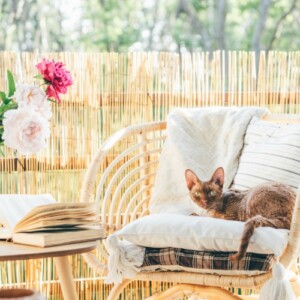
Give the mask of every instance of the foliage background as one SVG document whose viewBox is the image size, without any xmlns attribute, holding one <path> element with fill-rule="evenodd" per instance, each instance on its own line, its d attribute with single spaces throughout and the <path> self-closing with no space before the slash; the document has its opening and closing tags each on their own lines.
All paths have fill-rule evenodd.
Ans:
<svg viewBox="0 0 300 300">
<path fill-rule="evenodd" d="M 41 52 L 58 51 L 93 51 L 97 52 L 106 51 L 124 52 L 131 51 L 172 51 L 176 52 L 223 49 L 230 50 L 236 49 L 243 50 L 296 50 L 300 48 L 299 30 L 300 26 L 300 0 L 152 0 L 137 1 L 132 0 L 0 0 L 0 50 L 31 51 L 37 50 Z"/>
</svg>

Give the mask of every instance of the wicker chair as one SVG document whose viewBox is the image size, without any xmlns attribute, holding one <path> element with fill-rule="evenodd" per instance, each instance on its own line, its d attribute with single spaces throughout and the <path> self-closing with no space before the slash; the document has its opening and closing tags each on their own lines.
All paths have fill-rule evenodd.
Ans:
<svg viewBox="0 0 300 300">
<path fill-rule="evenodd" d="M 102 223 L 107 227 L 107 235 L 138 218 L 148 214 L 148 204 L 151 194 L 160 152 L 166 136 L 166 122 L 155 122 L 131 126 L 119 131 L 110 137 L 99 149 L 86 173 L 81 192 L 81 201 L 96 201 L 101 212 Z M 230 276 L 183 272 L 163 272 L 141 273 L 137 275 L 136 280 L 145 281 L 173 282 L 178 284 L 160 294 L 154 295 L 150 299 L 165 299 L 169 297 L 182 296 L 189 292 L 200 292 L 210 299 L 244 299 L 243 297 L 232 294 L 226 288 L 230 287 L 259 289 L 272 274 L 272 270 L 264 274 L 249 276 Z M 300 239 L 300 192 L 298 192 L 287 248 L 280 259 L 281 263 L 288 268 L 293 268 L 297 257 Z M 102 274 L 107 272 L 106 260 L 107 254 L 105 247 L 101 246 L 98 255 L 86 254 L 84 256 L 88 264 Z M 278 115 L 272 114 L 265 117 L 266 121 L 281 123 L 300 123 L 300 115 Z M 124 280 L 120 285 L 114 286 L 108 299 L 117 299 L 121 292 L 132 280 Z M 295 292 L 300 295 L 296 276 L 290 279 Z"/>
</svg>

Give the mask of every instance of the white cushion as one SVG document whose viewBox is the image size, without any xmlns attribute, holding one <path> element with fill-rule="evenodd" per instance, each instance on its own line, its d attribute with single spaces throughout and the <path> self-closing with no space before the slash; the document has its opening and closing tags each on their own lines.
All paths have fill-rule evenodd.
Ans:
<svg viewBox="0 0 300 300">
<path fill-rule="evenodd" d="M 271 181 L 277 181 L 289 185 L 296 190 L 300 182 L 300 124 L 273 124 L 253 117 L 247 129 L 244 141 L 244 147 L 239 162 L 239 166 L 233 182 L 232 188 L 244 190 L 264 182 Z"/>
<path fill-rule="evenodd" d="M 167 122 L 167 138 L 162 150 L 160 157 L 154 185 L 149 206 L 149 210 L 151 214 L 158 213 L 177 213 L 189 215 L 193 213 L 204 214 L 203 210 L 190 199 L 185 179 L 185 169 L 192 169 L 202 180 L 208 180 L 218 166 L 223 166 L 226 176 L 224 186 L 228 188 L 232 181 L 237 170 L 240 153 L 243 146 L 245 132 L 250 121 L 253 116 L 260 116 L 266 112 L 266 109 L 254 107 L 208 107 L 206 108 L 178 108 L 168 115 Z"/>
<path fill-rule="evenodd" d="M 175 214 L 156 214 L 143 217 L 130 223 L 114 234 L 136 245 L 147 247 L 154 247 L 161 248 L 166 247 L 183 248 L 192 250 L 207 251 L 237 251 L 239 247 L 242 233 L 245 222 L 223 220 L 209 217 L 190 216 Z M 249 245 L 248 252 L 267 254 L 273 254 L 280 256 L 287 244 L 289 230 L 281 229 L 276 229 L 268 227 L 261 227 L 256 229 L 252 237 Z"/>
</svg>

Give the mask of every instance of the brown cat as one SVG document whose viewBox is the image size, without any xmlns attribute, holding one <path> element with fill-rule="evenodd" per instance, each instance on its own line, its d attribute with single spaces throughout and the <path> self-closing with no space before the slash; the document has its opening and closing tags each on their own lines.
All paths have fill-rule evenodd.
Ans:
<svg viewBox="0 0 300 300">
<path fill-rule="evenodd" d="M 224 170 L 220 167 L 215 171 L 210 180 L 205 182 L 201 181 L 193 171 L 187 169 L 185 173 L 186 183 L 193 201 L 208 212 L 210 216 L 217 218 L 222 218 L 228 220 L 246 221 L 242 236 L 240 248 L 238 252 L 230 257 L 231 261 L 239 260 L 244 257 L 251 237 L 256 227 L 269 227 L 290 229 L 293 210 L 296 196 L 294 192 L 289 186 L 275 182 L 269 182 L 261 184 L 246 191 L 241 191 L 230 189 L 223 193 L 224 175 Z"/>
</svg>

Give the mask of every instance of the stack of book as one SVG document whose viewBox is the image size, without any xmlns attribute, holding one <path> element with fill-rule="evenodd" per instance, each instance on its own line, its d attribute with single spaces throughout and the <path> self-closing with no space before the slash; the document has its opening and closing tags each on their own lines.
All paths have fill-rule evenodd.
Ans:
<svg viewBox="0 0 300 300">
<path fill-rule="evenodd" d="M 42 247 L 47 247 L 96 240 L 105 237 L 105 231 L 101 226 L 99 220 L 99 216 L 96 211 L 95 205 L 91 203 L 57 203 L 51 195 L 6 195 L 2 194 L 0 197 L 0 223 L 3 227 L 0 228 L 0 239 L 9 240 L 16 243 Z"/>
</svg>

